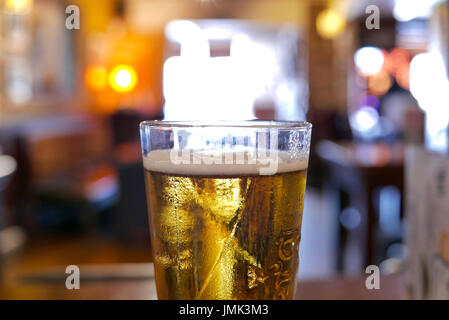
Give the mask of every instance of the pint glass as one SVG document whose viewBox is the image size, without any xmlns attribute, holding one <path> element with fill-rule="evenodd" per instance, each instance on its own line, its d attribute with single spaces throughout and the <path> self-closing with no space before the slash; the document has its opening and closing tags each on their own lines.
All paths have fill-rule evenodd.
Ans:
<svg viewBox="0 0 449 320">
<path fill-rule="evenodd" d="M 221 122 L 185 122 L 150 121 L 141 123 L 140 127 L 153 258 L 154 262 L 158 299 L 290 299 L 294 297 L 299 260 L 298 254 L 311 134 L 311 124 L 305 122 L 259 121 Z"/>
</svg>

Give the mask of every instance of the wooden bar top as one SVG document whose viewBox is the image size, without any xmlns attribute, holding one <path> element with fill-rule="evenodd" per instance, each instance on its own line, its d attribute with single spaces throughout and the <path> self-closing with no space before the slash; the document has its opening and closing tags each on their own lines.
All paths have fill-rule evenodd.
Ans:
<svg viewBox="0 0 449 320">
<path fill-rule="evenodd" d="M 99 266 L 80 266 L 81 273 L 85 275 L 81 277 L 79 290 L 66 290 L 64 268 L 53 268 L 48 271 L 28 274 L 24 275 L 14 282 L 0 287 L 0 299 L 88 299 L 115 300 L 119 299 L 132 300 L 146 300 L 157 299 L 152 263 L 141 263 L 139 264 L 107 265 Z M 389 276 L 381 277 L 380 289 L 368 290 L 365 285 L 365 277 L 358 276 L 356 277 L 337 277 L 326 279 L 309 280 L 299 281 L 295 299 L 302 300 L 365 300 L 374 299 L 391 300 L 403 298 L 400 277 L 396 276 Z"/>
<path fill-rule="evenodd" d="M 137 246 L 96 239 L 53 239 L 48 241 L 37 241 L 29 245 L 17 256 L 7 257 L 4 266 L 3 278 L 0 277 L 0 299 L 42 299 L 46 300 L 61 299 L 135 299 L 140 300 L 157 299 L 155 287 L 153 266 L 149 248 L 141 248 Z M 296 299 L 303 300 L 320 299 L 402 299 L 401 277 L 396 275 L 381 277 L 379 290 L 368 290 L 365 285 L 366 277 L 362 275 L 353 277 L 343 277 L 339 276 L 326 279 L 300 279 L 297 286 Z M 80 290 L 68 290 L 64 284 L 68 275 L 65 271 L 67 266 L 74 264 L 80 267 Z"/>
</svg>

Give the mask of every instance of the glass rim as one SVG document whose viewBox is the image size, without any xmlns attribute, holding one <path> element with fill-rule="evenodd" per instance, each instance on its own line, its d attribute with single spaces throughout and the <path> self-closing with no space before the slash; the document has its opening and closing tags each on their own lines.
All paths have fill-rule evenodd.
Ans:
<svg viewBox="0 0 449 320">
<path fill-rule="evenodd" d="M 310 122 L 304 121 L 262 120 L 219 120 L 215 121 L 211 120 L 178 120 L 174 121 L 166 120 L 148 120 L 140 122 L 140 128 L 217 128 L 262 128 L 269 129 L 273 128 L 280 129 L 308 130 L 312 129 L 312 125 Z"/>
</svg>

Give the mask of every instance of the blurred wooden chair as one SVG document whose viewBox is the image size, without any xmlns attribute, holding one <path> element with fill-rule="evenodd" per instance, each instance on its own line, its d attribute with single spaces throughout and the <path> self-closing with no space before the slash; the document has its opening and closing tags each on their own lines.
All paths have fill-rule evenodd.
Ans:
<svg viewBox="0 0 449 320">
<path fill-rule="evenodd" d="M 8 226 L 6 223 L 6 209 L 4 203 L 4 190 L 8 182 L 15 171 L 17 166 L 15 159 L 9 156 L 0 154 L 0 282 L 1 282 L 3 271 L 3 264 L 6 256 L 23 246 L 25 240 L 25 236 L 21 228 L 13 226 Z"/>
<path fill-rule="evenodd" d="M 339 242 L 337 268 L 341 271 L 345 270 L 351 272 L 362 271 L 368 265 L 379 262 L 378 258 L 382 255 L 377 251 L 379 240 L 375 237 L 378 225 L 378 218 L 375 200 L 375 193 L 380 187 L 393 186 L 397 188 L 403 198 L 403 173 L 404 169 L 403 146 L 399 144 L 390 145 L 378 143 L 370 144 L 364 144 L 351 142 L 337 143 L 325 140 L 319 142 L 316 149 L 317 154 L 325 164 L 325 186 L 337 196 L 332 198 L 336 200 L 338 212 L 336 218 L 336 222 L 339 227 L 340 242 Z M 360 216 L 359 224 L 351 229 L 346 228 L 340 223 L 339 216 L 346 205 L 356 209 Z M 346 250 L 351 250 L 353 265 L 349 266 L 344 262 Z M 344 200 L 343 194 L 347 195 L 348 199 Z"/>
<path fill-rule="evenodd" d="M 112 162 L 110 129 L 107 122 L 102 119 L 87 115 L 70 115 L 47 116 L 36 119 L 30 119 L 11 128 L 12 133 L 10 139 L 15 141 L 15 152 L 18 164 L 17 174 L 13 182 L 13 189 L 11 202 L 15 204 L 14 220 L 26 229 L 28 233 L 37 234 L 44 232 L 46 217 L 42 215 L 47 213 L 60 222 L 76 219 L 87 220 L 82 217 L 77 217 L 80 211 L 86 208 L 85 203 L 90 203 L 89 192 L 99 185 L 95 179 L 105 182 L 105 174 L 101 174 L 103 168 L 108 162 Z M 53 201 L 53 207 L 44 212 L 41 206 L 43 202 L 49 203 Z M 114 172 L 108 176 L 114 178 Z M 93 220 L 97 219 L 91 215 Z"/>
</svg>

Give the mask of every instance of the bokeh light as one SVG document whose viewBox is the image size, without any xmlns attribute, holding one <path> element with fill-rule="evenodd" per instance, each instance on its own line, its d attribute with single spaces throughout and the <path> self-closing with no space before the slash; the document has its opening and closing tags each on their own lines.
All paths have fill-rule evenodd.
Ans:
<svg viewBox="0 0 449 320">
<path fill-rule="evenodd" d="M 341 34 L 344 30 L 346 26 L 346 21 L 344 17 L 338 12 L 332 9 L 326 9 L 318 14 L 316 21 L 316 27 L 318 34 L 322 37 L 326 39 L 332 39 L 336 37 Z"/>
<path fill-rule="evenodd" d="M 356 229 L 360 225 L 362 220 L 360 212 L 356 209 L 351 207 L 346 207 L 340 214 L 339 219 L 341 224 L 347 229 L 352 230 Z"/>
<path fill-rule="evenodd" d="M 379 120 L 379 115 L 376 109 L 369 107 L 362 107 L 354 112 L 350 117 L 350 122 L 351 126 L 358 131 L 362 132 L 364 131 L 368 131 L 374 128 L 378 124 Z"/>
<path fill-rule="evenodd" d="M 107 72 L 106 68 L 100 65 L 91 65 L 86 69 L 85 78 L 85 82 L 87 87 L 92 90 L 102 90 L 106 88 L 107 84 Z"/>
<path fill-rule="evenodd" d="M 430 16 L 432 6 L 440 0 L 395 0 L 395 4 L 393 10 L 393 15 L 395 19 L 402 22 L 409 21 L 416 18 L 424 18 Z"/>
<path fill-rule="evenodd" d="M 9 175 L 15 171 L 17 167 L 17 163 L 16 161 L 13 157 L 6 155 L 0 155 L 0 177 L 4 177 L 8 175 Z"/>
<path fill-rule="evenodd" d="M 382 70 L 372 75 L 368 78 L 368 86 L 370 93 L 371 93 L 378 96 L 383 95 L 390 89 L 393 83 L 393 82 L 390 76 L 386 71 Z"/>
<path fill-rule="evenodd" d="M 444 61 L 441 55 L 432 51 L 431 53 L 424 53 L 416 55 L 412 60 L 410 64 L 410 90 L 413 96 L 418 102 L 420 106 L 424 111 L 428 111 L 432 109 L 441 112 L 446 112 L 449 101 L 449 81 L 446 74 Z"/>
<path fill-rule="evenodd" d="M 404 66 L 408 66 L 410 62 L 410 56 L 407 50 L 406 50 L 402 48 L 394 48 L 389 54 L 385 56 L 385 62 L 386 70 L 393 76 L 395 76 L 398 70 L 402 68 L 403 70 Z"/>
<path fill-rule="evenodd" d="M 136 86 L 137 82 L 137 74 L 135 70 L 131 66 L 125 65 L 117 65 L 111 72 L 109 78 L 109 83 L 113 90 L 119 92 L 125 93 L 130 91 Z"/>
<path fill-rule="evenodd" d="M 359 101 L 359 106 L 360 108 L 365 107 L 371 107 L 377 109 L 378 109 L 380 105 L 380 101 L 379 100 L 376 96 L 368 94 L 364 94 Z"/>
<path fill-rule="evenodd" d="M 395 79 L 398 85 L 404 89 L 409 90 L 410 86 L 410 77 L 409 73 L 410 69 L 410 65 L 409 64 L 405 64 L 401 66 L 396 70 Z"/>
<path fill-rule="evenodd" d="M 376 47 L 362 47 L 357 50 L 354 55 L 354 61 L 355 65 L 360 73 L 366 76 L 372 75 L 378 73 L 382 69 L 384 62 L 384 56 L 383 51 Z"/>
<path fill-rule="evenodd" d="M 33 0 L 7 0 L 4 2 L 4 6 L 5 12 L 13 14 L 25 14 L 29 13 L 33 5 Z"/>
</svg>

